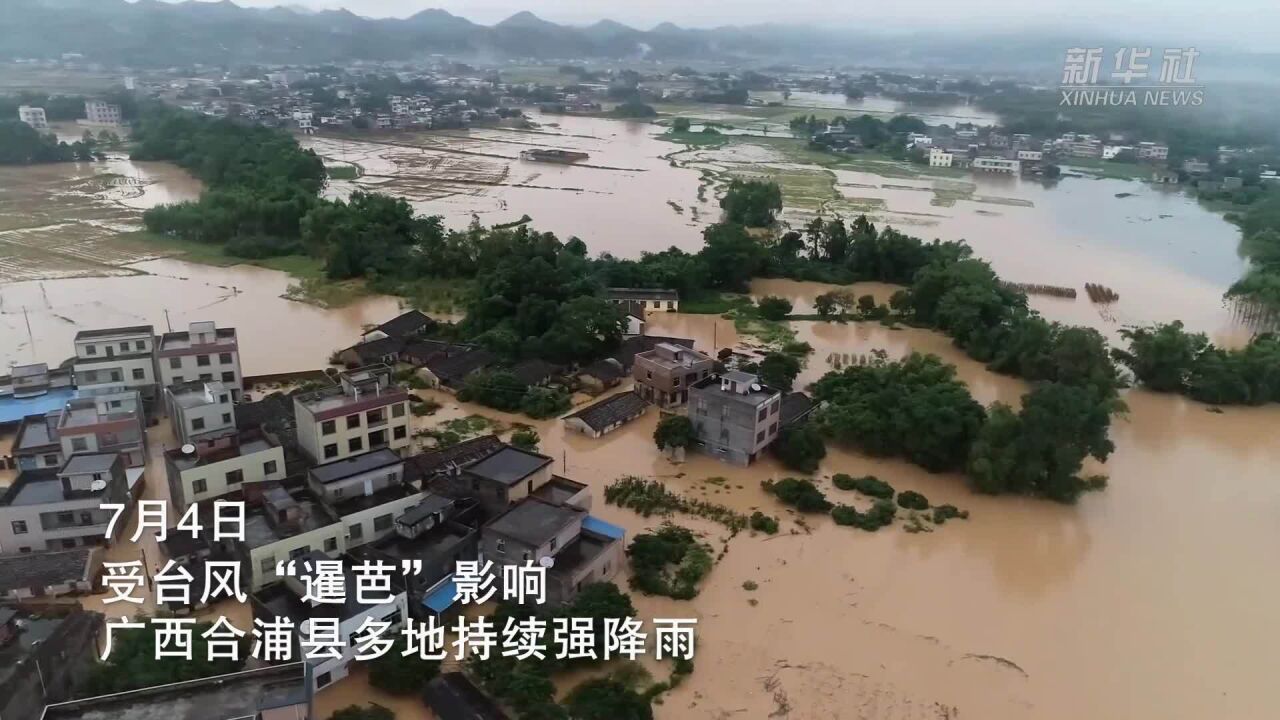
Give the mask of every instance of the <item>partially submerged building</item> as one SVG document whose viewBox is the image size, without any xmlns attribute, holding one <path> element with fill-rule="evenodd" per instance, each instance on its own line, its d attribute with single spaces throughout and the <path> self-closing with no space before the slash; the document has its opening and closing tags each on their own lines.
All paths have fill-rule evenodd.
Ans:
<svg viewBox="0 0 1280 720">
<path fill-rule="evenodd" d="M 293 396 L 294 412 L 299 449 L 314 463 L 321 464 L 343 459 L 369 451 L 386 448 L 399 452 L 410 444 L 410 420 L 407 389 L 394 382 L 391 367 L 379 364 L 339 373 L 339 385 Z"/>
<path fill-rule="evenodd" d="M 647 310 L 666 312 L 679 312 L 679 292 L 673 289 L 633 288 L 609 288 L 606 292 L 606 299 L 613 303 L 619 304 L 638 303 Z"/>
<path fill-rule="evenodd" d="M 187 331 L 165 333 L 160 338 L 157 354 L 158 369 L 161 385 L 165 387 L 193 380 L 222 382 L 231 394 L 233 401 L 238 401 L 243 390 L 243 376 L 241 371 L 236 330 L 232 328 L 218 328 L 213 321 L 191 322 Z"/>
<path fill-rule="evenodd" d="M 180 443 L 197 445 L 216 442 L 218 438 L 236 433 L 237 427 L 231 393 L 235 388 L 217 381 L 192 380 L 166 387 L 164 393 L 166 406 L 174 435 Z"/>
<path fill-rule="evenodd" d="M 101 568 L 102 553 L 99 548 L 86 546 L 68 550 L 22 553 L 14 555 L 0 555 L 0 599 L 20 601 L 35 598 L 50 598 L 91 592 L 98 589 L 96 581 Z"/>
<path fill-rule="evenodd" d="M 756 375 L 738 371 L 732 371 L 698 380 L 690 391 L 689 417 L 693 424 L 698 447 L 709 454 L 737 465 L 746 465 L 754 461 L 763 450 L 776 439 L 781 426 L 781 392 L 763 384 Z"/>
<path fill-rule="evenodd" d="M 649 404 L 635 392 L 620 392 L 566 416 L 564 420 L 566 427 L 591 437 L 598 438 L 641 416 L 647 411 Z"/>
<path fill-rule="evenodd" d="M 645 400 L 662 408 L 682 405 L 688 400 L 690 387 L 699 380 L 708 377 L 715 369 L 715 360 L 709 356 L 685 346 L 667 343 L 658 343 L 652 350 L 636 353 L 632 373 L 635 383 L 635 391 Z"/>
<path fill-rule="evenodd" d="M 64 459 L 79 453 L 113 452 L 122 456 L 127 467 L 140 468 L 146 463 L 145 409 L 138 391 L 121 389 L 85 395 L 69 400 L 59 412 L 57 434 Z"/>
<path fill-rule="evenodd" d="M 263 483 L 281 481 L 287 476 L 284 450 L 271 436 L 260 430 L 237 431 L 233 428 L 231 434 L 225 434 L 216 438 L 167 450 L 164 455 L 166 474 L 171 500 L 181 512 L 194 503 L 226 497 L 242 497 L 248 488 L 261 487 Z"/>
<path fill-rule="evenodd" d="M 156 364 L 156 339 L 152 325 L 141 325 L 80 331 L 76 335 L 74 341 L 75 349 L 74 368 L 76 385 L 82 389 L 103 385 L 116 386 L 138 391 L 147 402 L 157 399 L 159 383 Z"/>
<path fill-rule="evenodd" d="M 75 697 L 84 679 L 97 663 L 97 645 L 103 630 L 103 616 L 97 613 L 84 611 L 76 604 L 60 612 L 43 612 L 37 615 L 13 608 L 0 607 L 0 718 L 7 720 L 25 720 L 39 718 L 47 703 L 67 701 Z"/>
<path fill-rule="evenodd" d="M 115 452 L 73 454 L 58 470 L 43 469 L 23 471 L 0 497 L 0 553 L 7 554 L 67 549 L 110 543 L 106 530 L 114 512 L 100 506 L 105 503 L 118 503 L 129 507 L 131 498 L 123 460 Z M 125 525 L 126 513 L 113 529 L 118 534 Z"/>
</svg>

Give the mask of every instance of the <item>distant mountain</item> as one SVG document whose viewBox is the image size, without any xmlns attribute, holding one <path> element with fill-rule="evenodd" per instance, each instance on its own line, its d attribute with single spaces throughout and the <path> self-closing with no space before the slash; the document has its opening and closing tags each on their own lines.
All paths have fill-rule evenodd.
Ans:
<svg viewBox="0 0 1280 720">
<path fill-rule="evenodd" d="M 979 34 L 941 31 L 897 36 L 867 31 L 768 24 L 691 30 L 666 21 L 646 31 L 606 19 L 584 27 L 556 24 L 525 10 L 489 27 L 438 9 L 424 10 L 406 19 L 361 17 L 347 10 L 309 11 L 286 5 L 267 9 L 243 8 L 230 1 L 172 3 L 150 0 L 0 0 L 5 9 L 0 24 L 0 58 L 55 58 L 73 52 L 102 63 L 144 66 L 273 63 L 301 64 L 353 60 L 404 60 L 442 53 L 464 59 L 511 59 L 569 60 L 586 59 L 735 60 L 911 68 L 920 67 L 984 70 L 1005 74 L 1038 73 L 1047 79 L 1062 71 L 1063 48 L 1078 46 L 1081 39 L 1062 33 Z M 1100 45 L 1102 38 L 1090 37 L 1091 45 Z"/>
</svg>

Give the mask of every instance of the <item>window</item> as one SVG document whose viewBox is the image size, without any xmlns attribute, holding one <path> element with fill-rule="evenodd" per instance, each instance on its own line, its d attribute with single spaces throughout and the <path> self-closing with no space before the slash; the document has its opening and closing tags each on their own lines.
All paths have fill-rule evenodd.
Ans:
<svg viewBox="0 0 1280 720">
<path fill-rule="evenodd" d="M 393 514 L 385 514 L 374 519 L 374 527 L 375 531 L 384 531 L 390 529 L 393 523 Z"/>
<path fill-rule="evenodd" d="M 264 573 L 274 573 L 275 567 L 275 560 L 274 556 L 266 556 L 260 560 L 260 570 Z"/>
<path fill-rule="evenodd" d="M 61 464 L 60 463 L 58 454 L 48 454 L 44 456 L 44 462 L 46 466 L 52 466 Z"/>
<path fill-rule="evenodd" d="M 295 560 L 309 553 L 311 549 L 309 545 L 303 545 L 289 551 L 289 557 L 291 560 Z"/>
<path fill-rule="evenodd" d="M 228 364 L 232 363 L 232 357 L 231 353 L 219 353 L 219 364 Z"/>
<path fill-rule="evenodd" d="M 184 377 L 180 375 L 175 375 L 172 380 L 172 384 L 180 384 L 184 382 Z"/>
<path fill-rule="evenodd" d="M 192 488 L 194 494 L 204 494 L 207 490 L 207 482 L 203 479 L 197 479 L 193 481 Z"/>
<path fill-rule="evenodd" d="M 762 407 L 758 414 L 758 421 L 763 421 L 766 419 L 768 412 L 768 407 Z"/>
<path fill-rule="evenodd" d="M 243 470 L 239 469 L 226 472 L 226 482 L 230 485 L 234 485 L 242 483 L 244 479 Z"/>
<path fill-rule="evenodd" d="M 24 546 L 19 548 L 19 553 L 22 554 L 28 554 L 31 552 L 31 548 L 29 547 Z"/>
<path fill-rule="evenodd" d="M 80 524 L 83 526 L 89 526 L 94 524 L 94 521 L 92 513 L 88 511 L 80 511 Z"/>
<path fill-rule="evenodd" d="M 170 369 L 182 369 L 182 359 L 179 357 L 170 357 L 169 360 L 169 365 Z"/>
<path fill-rule="evenodd" d="M 129 346 L 127 342 L 121 342 L 120 344 L 119 342 L 120 350 L 123 352 L 128 352 L 129 350 Z"/>
<path fill-rule="evenodd" d="M 96 346 L 92 345 L 86 345 L 85 351 L 87 355 L 97 355 L 97 350 Z"/>
<path fill-rule="evenodd" d="M 331 672 L 327 672 L 316 676 L 317 689 L 322 688 L 328 685 L 331 681 Z"/>
<path fill-rule="evenodd" d="M 349 429 L 360 427 L 360 414 L 354 414 L 346 417 L 346 427 Z"/>
<path fill-rule="evenodd" d="M 193 430 L 203 430 L 205 427 L 205 422 L 203 418 L 193 418 L 191 424 Z"/>
<path fill-rule="evenodd" d="M 380 410 L 374 410 L 367 413 L 367 425 L 372 426 L 384 422 L 386 418 L 385 414 Z"/>
<path fill-rule="evenodd" d="M 146 345 L 145 341 L 136 341 L 135 346 L 136 350 L 142 351 L 146 351 Z"/>
<path fill-rule="evenodd" d="M 391 407 L 391 411 L 392 417 L 403 417 L 405 414 L 405 407 L 404 403 L 397 403 Z"/>
<path fill-rule="evenodd" d="M 88 450 L 87 441 L 84 437 L 73 437 L 71 440 L 71 444 L 73 452 L 82 452 Z"/>
<path fill-rule="evenodd" d="M 61 541 L 61 544 L 64 549 L 72 549 L 76 547 L 76 540 L 72 538 L 66 538 Z"/>
<path fill-rule="evenodd" d="M 770 410 L 770 414 L 778 414 L 780 406 L 780 402 L 776 402 L 771 405 Z"/>
<path fill-rule="evenodd" d="M 264 474 L 269 475 L 274 474 L 277 470 L 277 462 L 273 460 L 264 463 L 263 468 Z"/>
<path fill-rule="evenodd" d="M 379 430 L 368 435 L 370 449 L 384 446 L 387 443 L 385 430 Z"/>
<path fill-rule="evenodd" d="M 332 498 L 337 499 L 343 497 L 344 493 L 343 488 L 339 487 L 332 490 Z"/>
<path fill-rule="evenodd" d="M 407 426 L 396 426 L 393 430 L 393 435 L 394 439 L 399 440 L 404 439 L 407 435 Z"/>
<path fill-rule="evenodd" d="M 235 382 L 235 376 L 234 372 L 230 371 L 225 371 L 221 373 L 221 378 L 223 382 Z"/>
<path fill-rule="evenodd" d="M 97 381 L 97 371 L 93 370 L 89 370 L 84 372 L 84 378 L 86 383 L 93 383 Z"/>
<path fill-rule="evenodd" d="M 329 435 L 334 433 L 336 429 L 335 421 L 331 420 L 322 421 L 321 430 L 322 435 Z"/>
<path fill-rule="evenodd" d="M 756 439 L 757 443 L 763 442 L 765 436 L 765 432 L 766 431 L 762 430 L 757 433 Z"/>
<path fill-rule="evenodd" d="M 348 444 L 349 452 L 359 452 L 363 446 L 363 438 L 359 437 L 349 438 Z"/>
<path fill-rule="evenodd" d="M 677 376 L 678 377 L 673 377 L 672 382 L 672 386 L 675 387 L 679 387 L 681 384 L 681 378 Z"/>
<path fill-rule="evenodd" d="M 667 306 L 668 310 L 674 310 L 675 308 L 675 302 L 673 301 L 667 301 Z"/>
<path fill-rule="evenodd" d="M 770 425 L 769 430 L 769 434 L 772 435 L 776 434 L 778 431 L 778 424 L 779 423 L 775 422 Z"/>
<path fill-rule="evenodd" d="M 653 306 L 656 310 L 661 308 L 661 301 L 659 301 L 655 300 L 654 302 L 653 300 Z"/>
<path fill-rule="evenodd" d="M 230 424 L 232 421 L 232 417 L 230 413 L 222 413 L 222 422 L 225 424 Z"/>
<path fill-rule="evenodd" d="M 12 531 L 14 535 L 26 534 L 28 531 L 27 522 L 18 520 L 11 522 Z"/>
<path fill-rule="evenodd" d="M 363 525 L 361 524 L 350 525 L 348 535 L 353 540 L 361 540 L 363 533 Z"/>
<path fill-rule="evenodd" d="M 211 359 L 209 355 L 198 355 L 196 359 L 197 359 L 197 366 L 201 367 L 210 366 L 211 364 Z"/>
<path fill-rule="evenodd" d="M 326 538 L 324 542 L 324 548 L 326 552 L 335 552 L 337 549 L 337 538 Z"/>
<path fill-rule="evenodd" d="M 146 374 L 144 368 L 135 368 L 131 370 L 132 379 L 137 380 L 145 380 L 145 376 Z"/>
<path fill-rule="evenodd" d="M 213 377 L 211 373 L 201 373 L 199 376 L 199 380 L 203 382 L 207 382 L 212 381 Z"/>
<path fill-rule="evenodd" d="M 501 539 L 497 539 L 495 543 L 495 551 L 499 554 L 505 554 L 505 540 Z"/>
<path fill-rule="evenodd" d="M 325 459 L 330 459 L 336 457 L 338 453 L 338 448 L 337 444 L 329 444 L 323 447 L 323 455 Z"/>
<path fill-rule="evenodd" d="M 119 400 L 113 400 L 109 402 L 110 408 L 114 409 L 118 409 L 122 406 L 122 402 Z"/>
<path fill-rule="evenodd" d="M 113 382 L 119 382 L 122 380 L 122 376 L 119 370 L 113 370 L 109 372 L 110 380 Z"/>
<path fill-rule="evenodd" d="M 553 551 L 556 549 L 558 543 L 558 539 L 553 537 L 550 542 L 550 550 Z"/>
<path fill-rule="evenodd" d="M 219 404 L 226 404 L 229 400 L 229 394 L 224 393 L 219 396 Z"/>
<path fill-rule="evenodd" d="M 74 513 L 70 512 L 58 512 L 57 515 L 57 519 L 60 524 L 70 524 L 74 522 Z"/>
</svg>

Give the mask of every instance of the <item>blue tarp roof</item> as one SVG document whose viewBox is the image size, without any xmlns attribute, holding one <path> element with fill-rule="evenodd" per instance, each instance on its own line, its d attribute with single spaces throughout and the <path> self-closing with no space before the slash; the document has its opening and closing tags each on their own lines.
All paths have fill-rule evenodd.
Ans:
<svg viewBox="0 0 1280 720">
<path fill-rule="evenodd" d="M 589 515 L 582 521 L 582 528 L 589 531 L 615 539 L 620 540 L 625 537 L 625 532 L 622 528 Z"/>
<path fill-rule="evenodd" d="M 423 606 L 437 613 L 445 612 L 456 600 L 457 594 L 457 587 L 451 575 L 447 580 L 438 586 L 424 598 L 422 602 Z"/>
<path fill-rule="evenodd" d="M 77 392 L 75 388 L 66 387 L 50 389 L 47 393 L 35 397 L 19 399 L 10 396 L 0 399 L 0 423 L 16 421 L 27 415 L 41 414 L 60 409 L 70 400 L 75 397 Z"/>
</svg>

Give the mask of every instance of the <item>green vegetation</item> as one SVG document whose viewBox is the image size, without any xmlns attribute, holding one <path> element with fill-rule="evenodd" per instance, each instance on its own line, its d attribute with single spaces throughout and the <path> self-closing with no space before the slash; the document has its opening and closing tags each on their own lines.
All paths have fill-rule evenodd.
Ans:
<svg viewBox="0 0 1280 720">
<path fill-rule="evenodd" d="M 552 387 L 527 386 L 507 370 L 476 371 L 467 377 L 463 387 L 458 393 L 459 401 L 474 402 L 508 412 L 521 412 L 535 419 L 542 419 L 557 416 L 570 408 L 570 398 L 566 391 Z"/>
<path fill-rule="evenodd" d="M 681 600 L 693 599 L 698 593 L 697 585 L 711 569 L 713 562 L 709 547 L 699 541 L 689 529 L 665 523 L 658 531 L 652 534 L 638 534 L 626 549 L 632 565 L 631 587 L 647 595 L 661 595 Z"/>
<path fill-rule="evenodd" d="M 1201 402 L 1224 405 L 1258 405 L 1280 401 L 1280 339 L 1270 333 L 1256 336 L 1243 349 L 1229 350 L 1217 347 L 1203 334 L 1186 332 L 1181 323 L 1177 321 L 1152 328 L 1125 329 L 1120 332 L 1128 342 L 1128 350 L 1112 350 L 1116 360 L 1130 369 L 1140 384 L 1154 391 L 1181 393 Z"/>
<path fill-rule="evenodd" d="M 826 500 L 825 495 L 808 479 L 784 478 L 778 481 L 766 480 L 762 482 L 763 489 L 776 497 L 783 503 L 805 513 L 825 513 L 831 509 L 832 504 Z"/>
<path fill-rule="evenodd" d="M 910 510 L 925 510 L 929 509 L 929 503 L 927 499 L 923 494 L 913 491 L 904 491 L 898 495 L 896 502 L 900 507 Z"/>
<path fill-rule="evenodd" d="M 521 449 L 533 452 L 537 452 L 539 447 L 540 437 L 537 431 L 531 427 L 521 427 L 514 431 L 510 439 L 510 444 Z"/>
<path fill-rule="evenodd" d="M 395 695 L 419 695 L 425 688 L 426 684 L 440 672 L 440 661 L 423 659 L 416 653 L 404 654 L 403 640 L 386 652 L 368 663 L 368 679 L 371 686 Z"/>
<path fill-rule="evenodd" d="M 833 484 L 839 489 L 856 491 L 873 498 L 882 499 L 893 499 L 895 492 L 894 487 L 872 475 L 854 477 L 841 473 L 832 477 Z"/>
<path fill-rule="evenodd" d="M 955 367 L 945 364 L 935 356 L 915 353 L 902 361 L 890 362 L 880 353 L 867 365 L 857 365 L 829 373 L 813 386 L 815 399 L 827 404 L 814 416 L 825 433 L 841 442 L 854 445 L 874 456 L 901 456 L 933 472 L 961 468 L 984 419 L 984 410 L 970 395 L 967 387 L 955 377 Z"/>
<path fill-rule="evenodd" d="M 801 362 L 796 355 L 783 352 L 772 351 L 767 353 L 757 366 L 756 370 L 763 382 L 768 385 L 783 392 L 790 392 L 801 369 Z"/>
<path fill-rule="evenodd" d="M 53 133 L 42 134 L 25 123 L 18 120 L 5 119 L 0 121 L 0 165 L 23 165 L 75 161 L 92 161 L 96 159 L 95 149 L 98 141 L 86 130 L 85 139 L 69 144 L 59 141 Z"/>
<path fill-rule="evenodd" d="M 688 448 L 693 444 L 696 438 L 692 421 L 687 416 L 679 415 L 671 415 L 660 420 L 655 429 L 653 436 L 655 444 L 659 450 L 670 448 Z"/>
<path fill-rule="evenodd" d="M 661 481 L 632 476 L 627 476 L 607 485 L 605 489 L 605 503 L 632 509 L 645 518 L 654 514 L 667 515 L 678 512 L 705 518 L 725 526 L 735 533 L 747 526 L 747 517 L 724 506 L 690 499 L 669 491 Z"/>
<path fill-rule="evenodd" d="M 876 500 L 871 509 L 863 514 L 851 506 L 839 505 L 832 509 L 831 514 L 833 520 L 837 525 L 850 526 L 872 532 L 891 524 L 897 512 L 896 507 L 891 500 Z"/>
<path fill-rule="evenodd" d="M 817 470 L 820 462 L 826 455 L 826 449 L 821 434 L 817 428 L 807 423 L 785 428 L 780 432 L 772 447 L 781 462 L 788 468 L 799 472 L 812 473 Z"/>
<path fill-rule="evenodd" d="M 656 117 L 658 113 L 653 107 L 642 102 L 633 100 L 619 104 L 609 111 L 609 115 L 616 118 L 633 119 L 643 119 Z"/>
<path fill-rule="evenodd" d="M 968 519 L 969 515 L 968 511 L 962 511 L 952 505 L 947 504 L 934 507 L 932 514 L 932 521 L 938 525 L 944 524 L 947 520 L 955 518 L 964 519 Z"/>
<path fill-rule="evenodd" d="M 327 177 L 332 180 L 354 180 L 360 176 L 360 170 L 358 166 L 350 165 L 343 165 L 339 166 L 331 166 L 326 168 Z"/>
<path fill-rule="evenodd" d="M 770 181 L 734 179 L 729 183 L 720 205 L 728 222 L 753 227 L 765 227 L 773 224 L 776 213 L 781 211 L 783 206 L 782 192 L 778 184 Z"/>
<path fill-rule="evenodd" d="M 760 299 L 757 304 L 759 315 L 764 319 L 777 321 L 785 319 L 791 312 L 793 307 L 791 302 L 783 298 L 772 296 L 767 296 Z"/>
<path fill-rule="evenodd" d="M 103 695 L 197 679 L 234 672 L 242 669 L 244 663 L 227 659 L 208 660 L 208 639 L 203 635 L 214 626 L 210 623 L 197 623 L 192 628 L 192 660 L 168 657 L 157 658 L 157 632 L 154 627 L 119 629 L 112 631 L 111 652 L 106 661 L 95 664 L 90 670 L 85 680 L 84 690 L 87 696 Z"/>
<path fill-rule="evenodd" d="M 750 517 L 749 525 L 752 530 L 761 532 L 772 535 L 777 533 L 779 526 L 777 519 L 760 511 L 754 511 Z"/>
<path fill-rule="evenodd" d="M 626 684 L 615 679 L 607 677 L 588 680 L 575 688 L 566 698 L 566 703 L 570 716 L 576 720 L 652 720 L 653 714 L 649 699 Z"/>
</svg>

